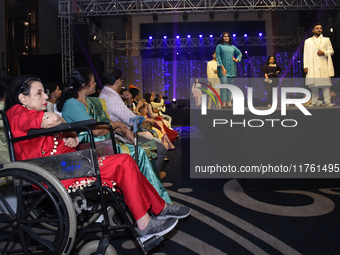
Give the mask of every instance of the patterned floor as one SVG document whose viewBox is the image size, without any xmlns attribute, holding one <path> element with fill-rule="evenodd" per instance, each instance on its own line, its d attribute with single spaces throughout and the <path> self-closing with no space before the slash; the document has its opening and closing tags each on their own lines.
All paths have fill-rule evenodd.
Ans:
<svg viewBox="0 0 340 255">
<path fill-rule="evenodd" d="M 190 179 L 189 166 L 190 139 L 199 145 L 201 137 L 198 130 L 193 127 L 175 128 L 180 134 L 180 139 L 175 142 L 176 149 L 168 153 L 171 160 L 163 169 L 168 173 L 163 184 L 167 189 L 175 204 L 184 205 L 192 207 L 192 214 L 187 219 L 181 220 L 174 230 L 167 235 L 163 243 L 149 253 L 156 255 L 168 255 L 183 254 L 187 255 L 200 254 L 204 255 L 235 254 L 324 254 L 340 254 L 339 234 L 340 224 L 339 218 L 340 214 L 340 189 L 289 190 L 281 191 L 249 192 L 245 193 L 237 180 L 233 179 L 212 179 L 207 180 L 197 179 Z M 141 254 L 132 241 L 116 240 L 112 242 L 119 254 Z"/>
</svg>

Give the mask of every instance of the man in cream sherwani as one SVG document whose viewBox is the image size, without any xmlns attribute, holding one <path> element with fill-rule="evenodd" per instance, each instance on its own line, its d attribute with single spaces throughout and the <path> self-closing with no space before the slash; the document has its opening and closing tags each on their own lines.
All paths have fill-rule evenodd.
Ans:
<svg viewBox="0 0 340 255">
<path fill-rule="evenodd" d="M 334 69 L 331 57 L 334 53 L 330 39 L 322 36 L 322 26 L 319 22 L 313 25 L 313 36 L 305 41 L 304 48 L 304 71 L 306 74 L 306 85 L 311 88 L 312 96 L 312 101 L 309 107 L 316 106 L 318 99 L 318 89 L 320 86 L 323 90 L 324 99 L 326 106 L 332 106 L 330 99 L 330 86 L 332 86 L 331 78 L 330 77 L 334 76 Z"/>
<path fill-rule="evenodd" d="M 220 84 L 220 81 L 218 77 L 217 70 L 216 52 L 214 50 L 213 53 L 213 60 L 207 62 L 207 75 L 209 83 L 209 85 L 211 85 L 214 89 L 215 84 Z M 214 92 L 209 89 L 208 91 L 212 93 L 215 97 L 215 99 L 218 105 L 216 106 L 219 108 L 221 108 L 219 101 L 216 96 Z M 208 97 L 208 108 L 210 109 L 212 105 L 212 99 L 209 95 Z M 215 88 L 216 92 L 220 95 L 220 90 L 219 88 Z"/>
</svg>

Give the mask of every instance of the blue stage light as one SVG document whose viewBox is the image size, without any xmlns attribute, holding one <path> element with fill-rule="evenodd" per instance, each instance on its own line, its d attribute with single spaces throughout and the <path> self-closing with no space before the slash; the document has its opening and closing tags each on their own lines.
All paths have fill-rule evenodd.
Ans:
<svg viewBox="0 0 340 255">
<path fill-rule="evenodd" d="M 164 39 L 167 39 L 167 36 L 163 36 Z"/>
<path fill-rule="evenodd" d="M 203 36 L 204 35 L 199 35 L 199 38 L 202 38 Z"/>
<path fill-rule="evenodd" d="M 259 37 L 262 37 L 263 34 L 261 33 L 259 33 Z"/>
<path fill-rule="evenodd" d="M 236 36 L 236 34 L 233 34 L 234 39 Z"/>
<path fill-rule="evenodd" d="M 213 35 L 210 35 L 210 38 L 213 38 Z"/>
<path fill-rule="evenodd" d="M 247 36 L 247 34 L 244 34 L 245 39 Z"/>
<path fill-rule="evenodd" d="M 181 37 L 177 35 L 176 38 L 179 39 Z"/>
<path fill-rule="evenodd" d="M 187 35 L 187 38 L 190 38 L 191 36 L 192 35 Z"/>
<path fill-rule="evenodd" d="M 149 36 L 149 38 L 151 41 L 153 37 L 151 36 Z"/>
</svg>

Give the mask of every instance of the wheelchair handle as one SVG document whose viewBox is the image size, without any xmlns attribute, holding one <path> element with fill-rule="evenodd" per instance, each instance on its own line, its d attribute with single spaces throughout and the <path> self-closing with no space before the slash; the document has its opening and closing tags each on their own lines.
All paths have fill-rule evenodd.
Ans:
<svg viewBox="0 0 340 255">
<path fill-rule="evenodd" d="M 142 122 L 146 119 L 142 116 L 136 115 L 138 116 L 133 117 L 135 118 L 130 118 L 129 121 L 130 123 L 133 122 L 133 132 L 137 132 L 138 128 L 138 124 L 142 124 Z"/>
</svg>

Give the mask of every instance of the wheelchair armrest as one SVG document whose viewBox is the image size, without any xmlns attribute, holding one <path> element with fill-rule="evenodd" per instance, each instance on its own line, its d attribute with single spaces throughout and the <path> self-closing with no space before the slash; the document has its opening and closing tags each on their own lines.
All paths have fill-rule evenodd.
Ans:
<svg viewBox="0 0 340 255">
<path fill-rule="evenodd" d="M 87 131 L 89 134 L 91 146 L 91 148 L 95 148 L 95 145 L 93 135 L 91 128 L 84 124 L 90 123 L 90 124 L 94 123 L 93 120 L 89 120 L 91 121 L 85 121 L 73 123 L 64 123 L 52 128 L 46 129 L 33 129 L 29 130 L 27 136 L 12 138 L 10 140 L 11 143 L 15 143 L 20 141 L 32 139 L 41 136 L 51 135 L 62 132 L 81 131 Z"/>
<path fill-rule="evenodd" d="M 89 120 L 82 121 L 70 123 L 66 123 L 70 125 L 71 125 L 72 128 L 82 128 L 84 126 L 89 126 L 87 127 L 93 126 L 98 123 L 97 121 L 93 119 L 89 119 Z"/>
<path fill-rule="evenodd" d="M 68 123 L 64 123 L 52 128 L 46 129 L 30 129 L 27 134 L 29 136 L 37 136 L 46 135 L 46 133 L 51 133 L 49 132 L 58 133 L 63 132 L 63 131 L 71 128 L 71 127 Z"/>
<path fill-rule="evenodd" d="M 70 129 L 85 129 L 82 127 L 87 126 L 98 123 L 94 120 L 93 119 L 89 120 L 71 123 L 64 123 L 52 128 L 46 129 L 33 129 L 29 130 L 27 135 L 30 136 L 35 136 L 46 135 L 46 133 L 50 133 L 51 132 L 55 134 L 56 133 L 64 132 L 67 131 L 65 130 L 70 131 Z"/>
</svg>

